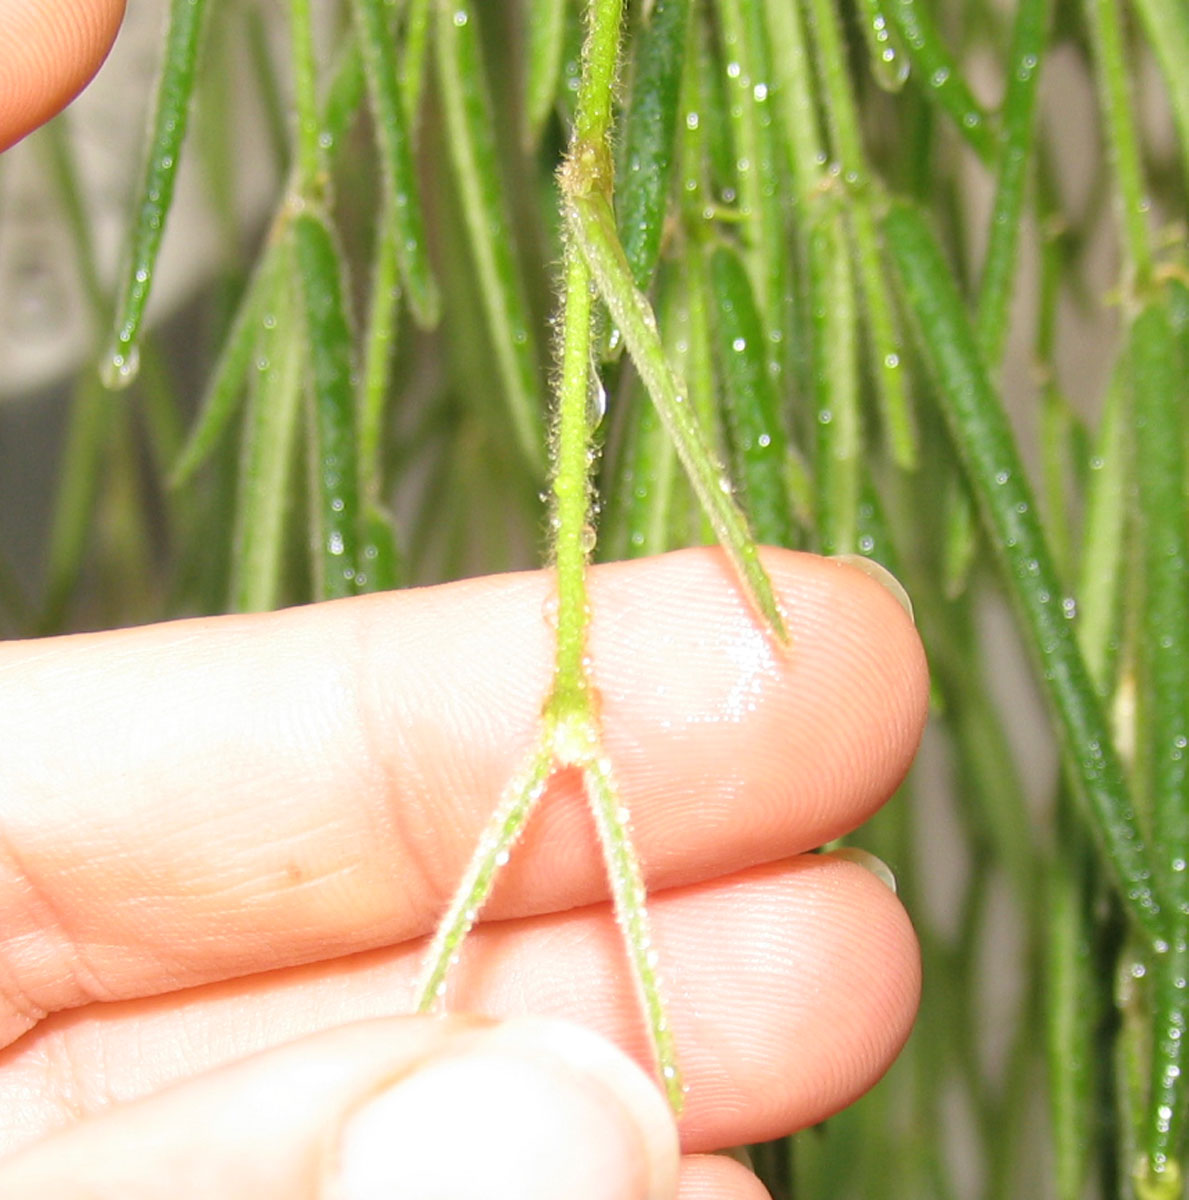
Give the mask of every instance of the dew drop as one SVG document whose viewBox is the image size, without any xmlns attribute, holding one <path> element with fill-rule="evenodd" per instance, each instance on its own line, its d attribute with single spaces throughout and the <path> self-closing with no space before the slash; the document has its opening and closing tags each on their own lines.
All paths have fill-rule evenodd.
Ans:
<svg viewBox="0 0 1189 1200">
<path fill-rule="evenodd" d="M 112 391 L 128 387 L 135 379 L 138 373 L 140 363 L 139 350 L 135 345 L 126 351 L 114 350 L 104 363 L 101 374 L 103 385 Z"/>
</svg>

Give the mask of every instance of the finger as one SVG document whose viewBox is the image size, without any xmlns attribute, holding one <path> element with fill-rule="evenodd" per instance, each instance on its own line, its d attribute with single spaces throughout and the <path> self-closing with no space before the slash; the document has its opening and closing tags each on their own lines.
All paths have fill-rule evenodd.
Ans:
<svg viewBox="0 0 1189 1200">
<path fill-rule="evenodd" d="M 6 148 L 59 111 L 84 87 L 101 65 L 112 45 L 124 13 L 124 0 L 0 0 L 0 151 Z"/>
<path fill-rule="evenodd" d="M 583 1029 L 558 1023 L 518 1022 L 495 1026 L 406 1018 L 348 1026 L 262 1054 L 80 1124 L 0 1164 L 0 1193 L 8 1200 L 42 1200 L 49 1196 L 115 1196 L 133 1200 L 372 1200 L 400 1196 L 501 1200 L 670 1200 L 676 1193 L 677 1141 L 671 1117 L 651 1083 L 617 1049 Z"/>
<path fill-rule="evenodd" d="M 815 855 L 656 895 L 650 904 L 669 1017 L 688 1091 L 681 1123 L 683 1147 L 692 1153 L 763 1141 L 822 1120 L 869 1089 L 895 1057 L 911 1026 L 919 992 L 918 954 L 911 927 L 896 897 L 876 876 L 849 862 Z M 417 944 L 193 990 L 183 995 L 94 1007 L 49 1020 L 0 1058 L 0 1153 L 116 1102 L 143 1096 L 187 1076 L 340 1023 L 409 1010 L 422 947 Z M 617 926 L 606 905 L 571 913 L 483 925 L 467 944 L 447 999 L 452 1009 L 496 1016 L 543 1015 L 581 1022 L 624 1048 L 651 1071 L 651 1057 Z"/>
<path fill-rule="evenodd" d="M 771 1200 L 768 1192 L 753 1173 L 732 1158 L 716 1155 L 690 1155 L 682 1159 L 678 1194 L 679 1200 Z"/>
<path fill-rule="evenodd" d="M 172 989 L 405 940 L 432 929 L 501 790 L 534 740 L 551 670 L 550 576 L 536 572 L 256 617 L 200 621 L 0 649 L 0 726 L 7 731 L 0 854 L 0 987 L 8 1002 L 0 1032 L 14 1037 L 48 1010 Z M 651 886 L 662 889 L 796 853 L 847 831 L 879 805 L 906 771 L 923 723 L 927 686 L 916 633 L 890 594 L 855 569 L 789 552 L 770 556 L 795 642 L 783 656 L 758 626 L 718 552 L 696 551 L 594 571 L 592 656 L 610 752 Z M 486 914 L 495 917 L 566 909 L 602 898 L 606 886 L 583 803 L 571 778 L 559 776 Z"/>
</svg>

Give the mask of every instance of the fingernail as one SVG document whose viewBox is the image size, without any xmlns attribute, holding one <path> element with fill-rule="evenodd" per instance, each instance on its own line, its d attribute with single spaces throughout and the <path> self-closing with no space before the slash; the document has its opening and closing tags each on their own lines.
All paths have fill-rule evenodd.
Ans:
<svg viewBox="0 0 1189 1200">
<path fill-rule="evenodd" d="M 341 1137 L 333 1200 L 392 1200 L 396 1197 L 468 1200 L 671 1200 L 675 1196 L 679 1154 L 675 1125 L 660 1091 L 632 1061 L 596 1034 L 564 1022 L 525 1020 L 494 1025 L 427 1063 L 363 1104 L 346 1122 Z"/>
<path fill-rule="evenodd" d="M 897 883 L 893 871 L 882 859 L 863 849 L 851 846 L 843 846 L 829 852 L 829 856 L 851 862 L 867 870 L 887 886 L 893 893 L 897 893 Z"/>
<path fill-rule="evenodd" d="M 858 554 L 842 554 L 833 556 L 833 560 L 847 564 L 859 570 L 888 590 L 915 624 L 915 618 L 912 602 L 906 590 L 896 577 L 883 565 L 874 560 Z"/>
</svg>

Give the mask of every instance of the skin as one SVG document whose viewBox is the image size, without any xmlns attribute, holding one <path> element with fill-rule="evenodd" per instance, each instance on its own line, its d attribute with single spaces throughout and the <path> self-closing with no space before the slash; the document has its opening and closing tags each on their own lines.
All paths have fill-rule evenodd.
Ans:
<svg viewBox="0 0 1189 1200">
<path fill-rule="evenodd" d="M 65 106 L 92 78 L 110 49 L 124 15 L 125 0 L 0 0 L 0 150 L 4 150 Z"/>
<path fill-rule="evenodd" d="M 754 1200 L 765 1193 L 745 1167 L 708 1152 L 777 1136 L 825 1118 L 874 1084 L 903 1044 L 917 1007 L 920 968 L 912 927 L 890 890 L 859 865 L 805 852 L 856 827 L 890 795 L 909 767 L 926 716 L 927 672 L 916 632 L 892 594 L 854 567 L 778 550 L 766 554 L 794 638 L 791 653 L 777 652 L 756 624 L 718 551 L 691 551 L 592 571 L 592 657 L 607 739 L 649 881 L 656 940 L 689 1093 L 677 1149 L 655 1088 L 621 1061 L 611 1042 L 648 1068 L 648 1050 L 582 799 L 570 777 L 556 777 L 451 981 L 451 1020 L 408 1017 L 424 945 L 499 791 L 531 744 L 551 673 L 550 576 L 540 571 L 248 617 L 226 617 L 0 646 L 0 1126 L 0 1195 L 18 1200 L 99 1195 L 266 1200 L 344 1195 L 351 1114 L 436 1065 L 518 1062 L 515 1079 L 536 1080 L 548 1137 L 523 1128 L 482 1082 L 443 1119 L 421 1103 L 424 1143 L 560 1149 L 563 1161 L 609 1163 L 580 1177 L 609 1180 L 615 1200 L 678 1195 L 684 1200 Z M 76 93 L 107 52 L 123 6 L 77 0 L 0 0 L 0 143 L 11 144 Z M 506 1021 L 525 1014 L 564 1018 L 598 1033 L 597 1071 L 554 1028 Z M 380 1196 L 402 1189 L 419 1151 L 416 1141 L 369 1177 Z"/>
</svg>

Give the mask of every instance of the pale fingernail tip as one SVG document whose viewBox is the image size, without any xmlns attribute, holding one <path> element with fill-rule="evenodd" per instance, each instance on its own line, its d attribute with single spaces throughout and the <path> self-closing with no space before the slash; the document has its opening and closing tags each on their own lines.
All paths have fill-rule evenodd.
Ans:
<svg viewBox="0 0 1189 1200">
<path fill-rule="evenodd" d="M 903 585 L 885 566 L 873 559 L 857 554 L 840 554 L 831 557 L 831 561 L 842 563 L 858 570 L 882 586 L 894 597 L 911 620 L 915 623 L 915 616 L 912 601 Z"/>
<path fill-rule="evenodd" d="M 656 1086 L 625 1055 L 589 1031 L 557 1021 L 514 1020 L 483 1030 L 421 1065 L 363 1103 L 343 1123 L 328 1200 L 387 1200 L 395 1196 L 433 1196 L 442 1200 L 537 1200 L 562 1195 L 578 1200 L 672 1200 L 676 1193 L 679 1153 L 674 1123 Z"/>
<path fill-rule="evenodd" d="M 646 1200 L 671 1200 L 676 1196 L 680 1156 L 680 1146 L 673 1112 L 655 1081 L 631 1058 L 611 1042 L 586 1027 L 564 1020 L 528 1017 L 504 1021 L 484 1035 L 494 1044 L 522 1045 L 561 1060 L 578 1075 L 602 1085 L 613 1095 L 639 1131 L 648 1166 Z"/>
<path fill-rule="evenodd" d="M 898 889 L 895 874 L 887 864 L 877 856 L 859 847 L 843 846 L 829 852 L 830 857 L 853 863 L 872 874 L 888 887 L 893 894 L 897 894 Z"/>
</svg>

